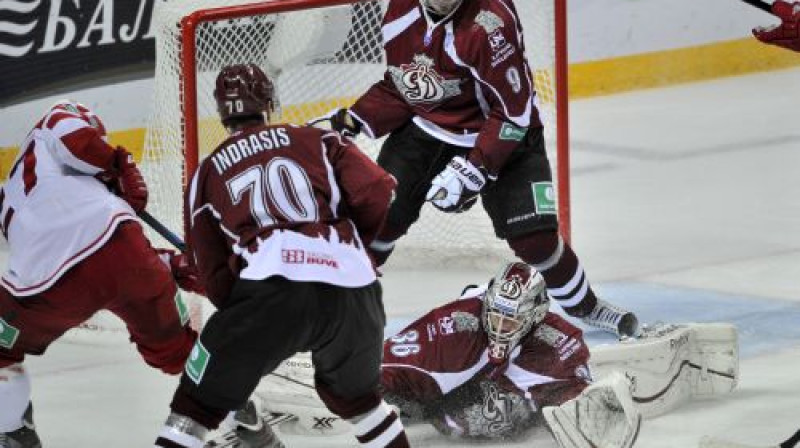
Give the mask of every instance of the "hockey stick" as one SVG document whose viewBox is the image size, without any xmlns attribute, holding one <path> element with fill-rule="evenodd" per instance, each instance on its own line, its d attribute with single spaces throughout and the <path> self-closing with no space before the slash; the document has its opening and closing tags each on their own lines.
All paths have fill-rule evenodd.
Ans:
<svg viewBox="0 0 800 448">
<path fill-rule="evenodd" d="M 772 5 L 763 0 L 741 0 L 741 1 L 768 13 L 772 14 Z"/>
<path fill-rule="evenodd" d="M 182 240 L 148 212 L 144 210 L 138 213 L 138 216 L 154 230 L 179 250 L 183 253 L 186 249 L 186 245 Z"/>
</svg>

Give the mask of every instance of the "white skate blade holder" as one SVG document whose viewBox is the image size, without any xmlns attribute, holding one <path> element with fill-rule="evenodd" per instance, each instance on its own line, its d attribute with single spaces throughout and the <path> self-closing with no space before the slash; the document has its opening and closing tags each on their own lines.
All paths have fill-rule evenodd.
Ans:
<svg viewBox="0 0 800 448">
<path fill-rule="evenodd" d="M 691 323 L 679 325 L 663 325 L 644 329 L 640 338 L 626 340 L 614 345 L 602 345 L 592 349 L 590 363 L 595 379 L 600 379 L 614 371 L 620 371 L 632 381 L 633 402 L 646 419 L 664 414 L 695 398 L 706 398 L 730 393 L 737 385 L 739 374 L 738 362 L 739 354 L 737 332 L 735 326 L 725 323 Z"/>
</svg>

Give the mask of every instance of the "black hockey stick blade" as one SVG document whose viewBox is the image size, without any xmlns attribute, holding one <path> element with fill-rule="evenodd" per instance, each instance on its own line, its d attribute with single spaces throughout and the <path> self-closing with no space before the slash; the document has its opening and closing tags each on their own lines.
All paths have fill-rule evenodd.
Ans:
<svg viewBox="0 0 800 448">
<path fill-rule="evenodd" d="M 154 230 L 180 251 L 184 253 L 186 246 L 183 240 L 165 226 L 148 212 L 144 210 L 138 213 L 138 216 Z"/>
<path fill-rule="evenodd" d="M 772 14 L 772 8 L 771 4 L 763 0 L 740 0 L 750 5 L 768 13 Z"/>
</svg>

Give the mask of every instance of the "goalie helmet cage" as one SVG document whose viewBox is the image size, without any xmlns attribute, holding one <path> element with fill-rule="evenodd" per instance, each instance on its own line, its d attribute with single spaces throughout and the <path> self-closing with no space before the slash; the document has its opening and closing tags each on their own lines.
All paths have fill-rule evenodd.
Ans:
<svg viewBox="0 0 800 448">
<path fill-rule="evenodd" d="M 155 11 L 157 52 L 154 107 L 148 126 L 142 167 L 152 192 L 149 210 L 172 228 L 182 228 L 182 194 L 201 157 L 207 154 L 227 136 L 219 121 L 212 93 L 217 72 L 226 64 L 251 62 L 259 64 L 276 84 L 281 113 L 274 121 L 301 124 L 339 107 L 346 107 L 384 75 L 385 63 L 381 43 L 381 21 L 387 0 L 288 0 L 261 2 L 234 0 L 175 0 L 158 3 Z M 516 5 L 525 35 L 525 46 L 537 90 L 537 102 L 546 130 L 545 134 L 557 188 L 558 206 L 563 236 L 569 238 L 569 179 L 567 107 L 566 0 L 517 0 Z M 398 243 L 389 266 L 476 266 L 494 268 L 499 261 L 514 257 L 506 244 L 495 237 L 490 221 L 481 206 L 461 214 L 444 214 L 426 204 L 420 219 Z M 382 142 L 361 136 L 356 140 L 360 148 L 375 158 Z"/>
</svg>

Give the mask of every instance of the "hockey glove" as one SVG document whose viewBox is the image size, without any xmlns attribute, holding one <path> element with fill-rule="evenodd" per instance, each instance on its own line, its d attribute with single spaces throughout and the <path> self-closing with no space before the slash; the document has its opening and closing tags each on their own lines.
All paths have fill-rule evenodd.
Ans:
<svg viewBox="0 0 800 448">
<path fill-rule="evenodd" d="M 360 133 L 362 125 L 356 120 L 354 120 L 348 109 L 342 108 L 337 111 L 330 117 L 331 127 L 345 137 L 355 137 Z"/>
<path fill-rule="evenodd" d="M 116 171 L 113 178 L 115 184 L 112 188 L 113 191 L 130 205 L 137 214 L 146 208 L 148 197 L 148 190 L 146 184 L 142 175 L 135 163 L 131 154 L 127 152 L 124 148 L 118 146 L 115 150 L 115 163 Z"/>
<path fill-rule="evenodd" d="M 477 167 L 463 157 L 457 155 L 448 164 L 446 168 L 433 179 L 431 187 L 427 193 L 426 200 L 431 202 L 435 207 L 443 211 L 459 213 L 467 210 L 472 207 L 477 200 L 477 196 L 486 183 L 486 174 L 484 170 Z"/>
<path fill-rule="evenodd" d="M 764 43 L 771 44 L 795 51 L 800 52 L 800 2 L 790 3 L 780 0 L 776 0 L 772 5 L 772 12 L 781 19 L 782 24 L 770 27 L 760 27 L 753 29 L 753 33 L 756 38 Z"/>
<path fill-rule="evenodd" d="M 202 295 L 205 295 L 205 291 L 200 281 L 198 273 L 194 266 L 190 264 L 187 255 L 183 253 L 176 253 L 175 251 L 167 249 L 156 249 L 160 259 L 169 267 L 173 277 L 180 289 Z"/>
</svg>

